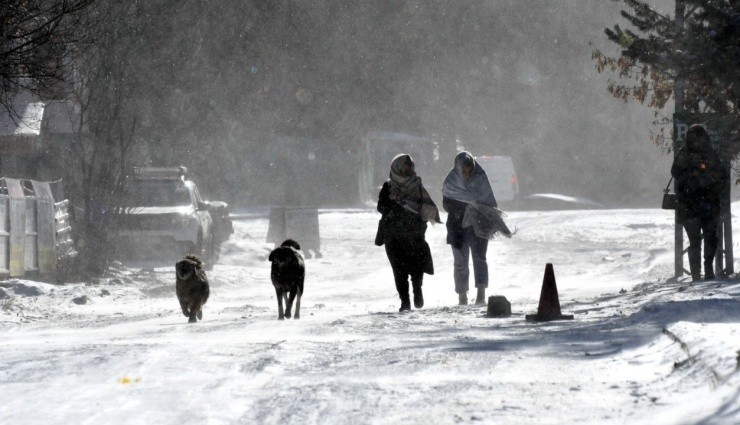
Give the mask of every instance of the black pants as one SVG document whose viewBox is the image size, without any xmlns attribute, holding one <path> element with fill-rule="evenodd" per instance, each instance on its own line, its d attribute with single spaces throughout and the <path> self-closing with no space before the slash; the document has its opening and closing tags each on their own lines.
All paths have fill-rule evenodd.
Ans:
<svg viewBox="0 0 740 425">
<path fill-rule="evenodd" d="M 694 279 L 700 278 L 701 272 L 701 246 L 702 238 L 704 241 L 704 263 L 705 277 L 714 277 L 713 263 L 718 244 L 717 230 L 719 221 L 718 215 L 706 218 L 698 217 L 685 218 L 683 224 L 689 239 L 688 255 L 691 274 Z"/>
<path fill-rule="evenodd" d="M 415 292 L 421 287 L 423 282 L 423 260 L 420 256 L 420 250 L 418 246 L 412 242 L 404 239 L 397 239 L 395 240 L 387 240 L 385 244 L 386 253 L 393 270 L 394 278 L 397 291 L 402 302 L 408 302 L 409 298 L 409 275 Z"/>
</svg>

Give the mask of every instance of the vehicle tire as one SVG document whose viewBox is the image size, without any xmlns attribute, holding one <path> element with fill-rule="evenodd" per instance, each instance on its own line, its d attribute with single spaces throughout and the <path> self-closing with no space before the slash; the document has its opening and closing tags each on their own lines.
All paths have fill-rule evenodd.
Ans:
<svg viewBox="0 0 740 425">
<path fill-rule="evenodd" d="M 212 255 L 213 263 L 216 264 L 219 260 L 220 258 L 221 248 L 220 244 L 216 244 L 216 242 L 214 238 L 212 249 Z"/>
<path fill-rule="evenodd" d="M 215 259 L 212 253 L 212 248 L 208 248 L 208 253 L 206 256 L 204 261 L 205 265 L 204 269 L 209 271 L 213 269 L 215 261 Z"/>
<path fill-rule="evenodd" d="M 200 250 L 199 250 L 202 254 L 202 258 L 205 264 L 205 270 L 212 270 L 217 260 L 214 254 L 214 243 L 213 234 L 211 231 L 210 236 L 207 240 L 203 241 L 202 233 L 199 233 L 199 244 Z"/>
<path fill-rule="evenodd" d="M 205 254 L 203 240 L 203 233 L 201 229 L 199 229 L 198 232 L 196 242 L 194 246 L 192 253 L 198 256 L 200 259 L 205 260 Z"/>
</svg>

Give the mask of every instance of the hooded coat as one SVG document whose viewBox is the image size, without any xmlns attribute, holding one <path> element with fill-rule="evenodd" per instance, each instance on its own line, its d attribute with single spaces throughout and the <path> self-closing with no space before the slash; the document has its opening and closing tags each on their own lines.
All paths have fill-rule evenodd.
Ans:
<svg viewBox="0 0 740 425">
<path fill-rule="evenodd" d="M 446 225 L 448 232 L 446 242 L 456 248 L 462 247 L 464 236 L 464 228 L 469 225 L 473 227 L 477 237 L 484 239 L 491 239 L 498 231 L 510 238 L 512 234 L 502 219 L 502 213 L 497 207 L 497 203 L 487 175 L 469 152 L 462 151 L 455 157 L 455 164 L 446 177 L 442 187 L 444 209 L 448 212 L 448 219 Z M 473 163 L 473 170 L 468 180 L 464 179 L 462 170 L 464 162 Z"/>
<path fill-rule="evenodd" d="M 728 178 L 727 170 L 714 149 L 708 144 L 702 144 L 694 149 L 690 149 L 685 145 L 677 151 L 671 170 L 672 176 L 676 179 L 677 195 L 677 212 L 681 220 L 698 218 L 703 219 L 719 216 L 721 196 L 726 187 Z"/>
<path fill-rule="evenodd" d="M 404 192 L 397 189 L 395 199 L 391 199 L 392 187 L 405 182 L 398 178 L 398 173 L 394 170 L 399 167 L 392 166 L 391 178 L 384 183 L 380 192 L 377 207 L 378 212 L 382 214 L 376 235 L 375 244 L 379 246 L 386 244 L 392 253 L 403 256 L 409 270 L 418 271 L 429 274 L 434 274 L 433 262 L 429 246 L 425 239 L 425 234 L 427 227 L 427 221 L 439 222 L 439 214 L 431 198 L 422 194 L 427 192 L 421 184 L 421 179 L 415 175 L 412 167 L 411 176 L 406 182 L 414 182 L 415 187 L 411 193 L 415 193 L 420 190 L 418 199 L 408 202 L 408 196 L 400 195 Z M 407 160 L 400 155 L 393 160 L 394 165 Z M 422 218 L 421 205 L 425 205 L 424 214 L 428 219 Z M 409 206 L 419 205 L 418 210 Z M 411 156 L 405 155 L 412 164 Z"/>
</svg>

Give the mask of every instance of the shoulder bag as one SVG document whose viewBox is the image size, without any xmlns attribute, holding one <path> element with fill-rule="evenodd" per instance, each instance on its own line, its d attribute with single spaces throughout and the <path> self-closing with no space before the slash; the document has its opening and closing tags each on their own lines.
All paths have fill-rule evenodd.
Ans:
<svg viewBox="0 0 740 425">
<path fill-rule="evenodd" d="M 664 190 L 664 193 L 662 201 L 662 209 L 675 210 L 677 205 L 677 199 L 675 193 L 670 192 L 670 185 L 673 179 L 672 176 L 668 183 L 668 184 Z"/>
</svg>

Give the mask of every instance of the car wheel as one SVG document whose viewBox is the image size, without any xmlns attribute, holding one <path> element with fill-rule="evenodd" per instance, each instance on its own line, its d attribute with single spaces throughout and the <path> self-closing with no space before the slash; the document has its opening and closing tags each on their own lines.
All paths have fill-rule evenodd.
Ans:
<svg viewBox="0 0 740 425">
<path fill-rule="evenodd" d="M 205 252 L 203 248 L 204 247 L 203 242 L 203 235 L 202 230 L 199 229 L 198 232 L 196 241 L 192 253 L 196 255 L 203 260 L 205 259 Z"/>
<path fill-rule="evenodd" d="M 214 253 L 214 241 L 212 231 L 210 236 L 207 240 L 203 241 L 202 233 L 199 237 L 200 245 L 203 261 L 205 262 L 205 270 L 212 270 L 214 266 L 216 261 L 216 257 Z"/>
</svg>

